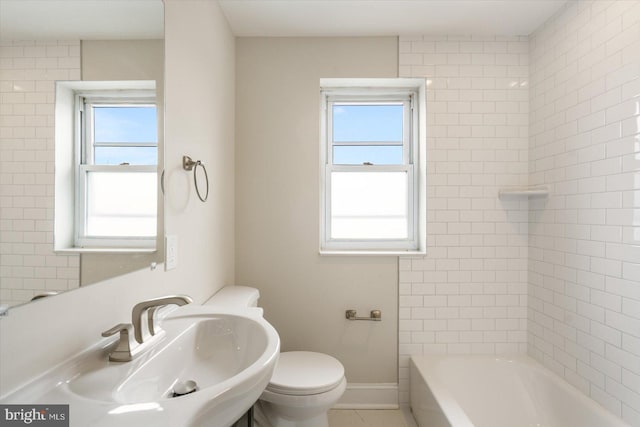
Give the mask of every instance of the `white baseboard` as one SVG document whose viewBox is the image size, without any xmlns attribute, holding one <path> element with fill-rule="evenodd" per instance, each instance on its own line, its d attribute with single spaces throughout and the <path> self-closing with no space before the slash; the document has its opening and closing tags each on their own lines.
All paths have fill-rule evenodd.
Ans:
<svg viewBox="0 0 640 427">
<path fill-rule="evenodd" d="M 398 397 L 398 384 L 394 383 L 348 383 L 346 390 L 339 402 L 332 409 L 395 409 L 399 408 Z"/>
</svg>

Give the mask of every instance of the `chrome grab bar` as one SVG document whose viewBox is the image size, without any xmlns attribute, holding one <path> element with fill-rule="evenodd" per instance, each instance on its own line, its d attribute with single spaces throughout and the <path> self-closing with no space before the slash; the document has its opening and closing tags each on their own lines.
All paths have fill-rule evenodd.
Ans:
<svg viewBox="0 0 640 427">
<path fill-rule="evenodd" d="M 348 309 L 350 310 L 346 310 L 345 315 L 346 319 L 351 320 L 356 320 L 377 321 L 381 321 L 381 310 L 371 310 L 370 315 L 369 317 L 358 317 L 357 315 L 357 311 L 352 309 Z"/>
</svg>

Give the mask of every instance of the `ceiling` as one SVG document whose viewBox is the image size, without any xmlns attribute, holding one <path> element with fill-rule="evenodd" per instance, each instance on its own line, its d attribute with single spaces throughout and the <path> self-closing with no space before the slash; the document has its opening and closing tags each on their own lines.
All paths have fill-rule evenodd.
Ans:
<svg viewBox="0 0 640 427">
<path fill-rule="evenodd" d="M 218 0 L 235 36 L 366 36 L 422 34 L 499 35 L 528 35 L 541 25 L 563 5 L 566 0 Z M 0 39 L 121 39 L 132 38 L 143 39 L 163 37 L 163 9 L 161 0 L 0 0 Z"/>
<path fill-rule="evenodd" d="M 467 35 L 528 35 L 540 26 L 564 4 L 567 0 L 218 0 L 235 36 L 367 36 L 423 34 L 440 35 L 446 34 Z"/>
<path fill-rule="evenodd" d="M 0 39 L 7 40 L 50 39 L 86 39 L 164 39 L 164 20 L 162 0 L 0 0 Z"/>
</svg>

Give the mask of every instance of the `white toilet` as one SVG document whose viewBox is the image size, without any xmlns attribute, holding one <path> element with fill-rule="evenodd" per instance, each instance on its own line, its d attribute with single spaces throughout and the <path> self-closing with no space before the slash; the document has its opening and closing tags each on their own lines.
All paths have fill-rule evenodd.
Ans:
<svg viewBox="0 0 640 427">
<path fill-rule="evenodd" d="M 338 360 L 328 355 L 320 353 L 303 351 L 281 352 L 273 375 L 266 389 L 261 395 L 256 408 L 256 418 L 259 425 L 265 424 L 269 427 L 329 427 L 327 413 L 332 406 L 336 404 L 346 389 L 346 380 L 344 376 L 344 367 Z M 260 418 L 265 417 L 268 424 Z"/>
<path fill-rule="evenodd" d="M 346 380 L 343 366 L 337 359 L 322 353 L 303 351 L 281 352 L 270 382 L 254 407 L 255 424 L 259 427 L 329 427 L 327 412 L 340 399 L 346 388 Z M 259 291 L 253 288 L 240 286 L 224 287 L 205 303 L 224 307 L 241 306 L 257 306 Z"/>
</svg>

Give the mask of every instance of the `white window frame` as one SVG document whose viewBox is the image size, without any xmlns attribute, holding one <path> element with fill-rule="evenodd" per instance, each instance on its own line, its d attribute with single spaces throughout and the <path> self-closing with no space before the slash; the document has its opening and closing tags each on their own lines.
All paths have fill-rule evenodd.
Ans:
<svg viewBox="0 0 640 427">
<path fill-rule="evenodd" d="M 94 146 L 120 146 L 125 144 L 95 144 L 93 124 L 93 106 L 153 105 L 157 107 L 155 91 L 147 90 L 108 90 L 98 91 L 75 92 L 75 108 L 76 120 L 75 139 L 77 166 L 76 174 L 75 219 L 74 246 L 78 248 L 125 248 L 154 249 L 156 245 L 157 235 L 147 237 L 115 236 L 111 237 L 95 236 L 89 235 L 87 231 L 87 193 L 88 189 L 87 178 L 89 173 L 94 172 L 123 173 L 157 173 L 158 165 L 98 165 L 94 164 Z M 135 146 L 157 147 L 159 142 L 154 143 L 136 143 Z"/>
<path fill-rule="evenodd" d="M 426 245 L 426 192 L 424 187 L 426 180 L 424 104 L 425 87 L 424 80 L 418 79 L 321 79 L 321 105 L 320 172 L 320 254 L 424 254 Z M 331 239 L 331 172 L 403 172 L 407 173 L 407 192 L 408 234 L 406 239 Z M 395 144 L 391 141 L 334 143 L 332 140 L 333 108 L 334 103 L 344 104 L 349 103 L 360 105 L 368 103 L 382 105 L 386 103 L 403 105 L 403 163 L 396 165 L 341 165 L 333 164 L 333 147 L 341 145 L 400 145 L 400 140 Z"/>
<path fill-rule="evenodd" d="M 83 247 L 78 246 L 77 208 L 79 189 L 78 179 L 82 153 L 79 137 L 82 131 L 81 123 L 78 111 L 78 94 L 101 95 L 105 98 L 124 95 L 155 97 L 157 89 L 155 80 L 120 80 L 98 81 L 76 80 L 74 81 L 57 81 L 55 91 L 55 165 L 54 176 L 55 181 L 53 246 L 56 253 L 151 253 L 157 250 L 157 237 L 148 239 L 143 243 L 138 237 L 123 236 L 116 239 L 101 239 L 101 241 L 89 242 Z M 162 202 L 162 195 L 159 191 L 158 180 L 153 190 L 158 196 L 158 207 Z M 158 128 L 158 145 L 162 147 L 162 131 Z M 163 166 L 159 165 L 153 167 L 157 177 Z M 162 111 L 158 110 L 158 121 L 162 124 Z M 158 162 L 162 161 L 161 150 L 158 149 Z M 156 218 L 160 219 L 160 211 L 156 211 Z"/>
</svg>

